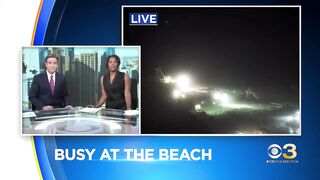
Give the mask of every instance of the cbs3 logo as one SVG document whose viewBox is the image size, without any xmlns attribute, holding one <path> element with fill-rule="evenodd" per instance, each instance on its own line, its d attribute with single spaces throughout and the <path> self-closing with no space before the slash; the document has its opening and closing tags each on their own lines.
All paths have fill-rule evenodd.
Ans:
<svg viewBox="0 0 320 180">
<path fill-rule="evenodd" d="M 295 144 L 285 144 L 282 148 L 277 144 L 273 144 L 268 147 L 268 154 L 270 158 L 275 159 L 279 158 L 281 155 L 286 159 L 293 159 L 297 157 L 296 146 Z"/>
</svg>

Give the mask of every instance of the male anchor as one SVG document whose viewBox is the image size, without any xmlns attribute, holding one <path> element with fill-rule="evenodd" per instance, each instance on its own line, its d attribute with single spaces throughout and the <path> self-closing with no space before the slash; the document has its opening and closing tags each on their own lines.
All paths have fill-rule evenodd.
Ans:
<svg viewBox="0 0 320 180">
<path fill-rule="evenodd" d="M 58 67 L 58 57 L 52 54 L 45 57 L 45 63 L 46 71 L 34 76 L 31 86 L 29 94 L 29 99 L 32 104 L 32 110 L 51 110 L 54 108 L 73 108 L 69 105 L 68 98 L 68 93 L 66 81 L 63 75 L 56 72 Z"/>
</svg>

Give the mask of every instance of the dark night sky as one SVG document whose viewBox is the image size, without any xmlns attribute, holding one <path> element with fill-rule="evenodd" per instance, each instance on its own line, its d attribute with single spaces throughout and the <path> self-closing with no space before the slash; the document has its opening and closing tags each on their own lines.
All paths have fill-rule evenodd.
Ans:
<svg viewBox="0 0 320 180">
<path fill-rule="evenodd" d="M 124 43 L 127 45 L 141 45 L 142 59 L 141 58 L 142 70 L 142 82 L 153 78 L 156 67 L 161 67 L 163 71 L 169 74 L 175 74 L 175 72 L 187 72 L 193 75 L 195 80 L 208 86 L 218 84 L 222 86 L 253 87 L 272 87 L 282 86 L 299 89 L 299 16 L 298 8 L 155 8 L 143 8 L 143 10 L 136 8 L 125 9 L 125 17 L 129 17 L 129 12 L 158 12 L 159 25 L 155 27 L 137 27 L 128 25 L 128 18 L 124 18 Z"/>
</svg>

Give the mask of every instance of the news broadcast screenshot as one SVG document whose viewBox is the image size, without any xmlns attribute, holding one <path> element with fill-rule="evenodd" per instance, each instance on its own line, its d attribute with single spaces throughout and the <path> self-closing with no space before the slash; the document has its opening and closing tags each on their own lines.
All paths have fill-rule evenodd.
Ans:
<svg viewBox="0 0 320 180">
<path fill-rule="evenodd" d="M 202 179 L 320 179 L 318 115 L 319 83 L 317 72 L 319 67 L 319 15 L 315 3 L 298 1 L 187 1 L 183 0 L 165 1 L 129 1 L 35 0 L 17 1 L 2 0 L 0 4 L 2 68 L 1 111 L 3 124 L 1 134 L 2 146 L 1 150 L 3 171 L 0 179 Z"/>
</svg>

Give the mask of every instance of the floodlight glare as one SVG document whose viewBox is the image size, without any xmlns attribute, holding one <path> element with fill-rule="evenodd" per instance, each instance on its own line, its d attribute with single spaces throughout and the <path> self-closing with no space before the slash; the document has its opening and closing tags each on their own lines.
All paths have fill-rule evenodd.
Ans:
<svg viewBox="0 0 320 180">
<path fill-rule="evenodd" d="M 195 111 L 197 111 L 197 112 L 201 110 L 201 105 L 200 104 L 196 104 L 195 107 Z"/>
<path fill-rule="evenodd" d="M 289 121 L 293 121 L 294 120 L 294 116 L 288 116 L 287 119 Z"/>
<path fill-rule="evenodd" d="M 176 90 L 174 90 L 173 92 L 173 96 L 176 100 L 177 99 L 180 97 L 181 93 L 180 91 Z"/>
<path fill-rule="evenodd" d="M 296 111 L 295 113 L 289 116 L 287 116 L 287 121 L 298 121 L 299 119 L 299 111 Z"/>
<path fill-rule="evenodd" d="M 297 121 L 295 122 L 299 121 L 300 118 L 299 113 L 300 115 L 299 111 L 296 112 L 290 115 L 282 117 L 282 119 L 286 120 L 284 121 L 292 122 Z"/>
<path fill-rule="evenodd" d="M 179 88 L 184 90 L 185 89 L 189 89 L 190 87 L 190 78 L 188 76 L 184 75 L 181 75 L 177 77 L 175 81 L 177 85 Z"/>
<path fill-rule="evenodd" d="M 165 76 L 164 79 L 164 83 L 172 83 L 175 81 L 170 77 L 172 76 Z"/>
<path fill-rule="evenodd" d="M 224 93 L 223 93 L 220 100 L 222 104 L 224 104 L 228 103 L 230 99 L 229 98 L 228 94 Z"/>
<path fill-rule="evenodd" d="M 226 104 L 230 102 L 230 98 L 228 94 L 223 92 L 214 92 L 213 95 L 214 100 L 215 100 L 222 104 Z"/>
<path fill-rule="evenodd" d="M 221 97 L 221 93 L 219 92 L 214 92 L 213 97 L 215 100 L 219 100 Z"/>
</svg>

